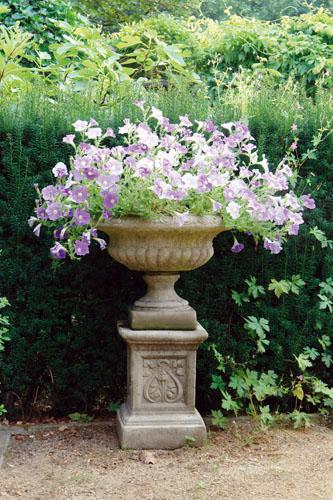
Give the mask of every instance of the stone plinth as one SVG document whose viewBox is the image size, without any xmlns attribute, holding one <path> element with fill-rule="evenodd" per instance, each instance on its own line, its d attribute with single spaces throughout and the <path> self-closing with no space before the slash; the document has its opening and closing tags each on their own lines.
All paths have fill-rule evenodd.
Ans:
<svg viewBox="0 0 333 500">
<path fill-rule="evenodd" d="M 195 330 L 132 330 L 126 322 L 119 322 L 118 330 L 123 339 L 127 342 L 128 362 L 128 393 L 127 400 L 118 411 L 117 420 L 118 433 L 121 447 L 132 449 L 172 449 L 180 447 L 188 442 L 199 447 L 206 441 L 206 429 L 203 421 L 195 406 L 196 351 L 198 347 L 208 336 L 207 332 L 198 324 Z"/>
</svg>

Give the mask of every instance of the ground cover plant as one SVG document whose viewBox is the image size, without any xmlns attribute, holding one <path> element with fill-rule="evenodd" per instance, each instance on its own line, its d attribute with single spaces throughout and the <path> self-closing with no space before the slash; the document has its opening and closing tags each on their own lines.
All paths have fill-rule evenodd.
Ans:
<svg viewBox="0 0 333 500">
<path fill-rule="evenodd" d="M 307 422 L 306 413 L 319 410 L 328 413 L 332 406 L 332 264 L 333 259 L 332 190 L 332 122 L 333 110 L 331 44 L 332 17 L 329 11 L 312 12 L 272 23 L 227 15 L 221 23 L 201 18 L 177 19 L 169 14 L 145 17 L 132 25 L 119 25 L 113 34 L 87 20 L 76 21 L 59 5 L 57 22 L 39 31 L 34 13 L 31 23 L 13 25 L 17 5 L 8 1 L 0 12 L 2 23 L 0 42 L 0 243 L 2 251 L 0 262 L 1 296 L 6 296 L 11 304 L 6 315 L 11 324 L 11 340 L 0 354 L 1 405 L 6 407 L 10 416 L 22 419 L 32 415 L 89 413 L 116 406 L 125 396 L 125 349 L 116 333 L 116 321 L 126 315 L 126 306 L 143 293 L 141 280 L 94 248 L 83 262 L 53 263 L 50 269 L 48 247 L 53 245 L 51 236 L 44 233 L 41 241 L 33 235 L 27 221 L 35 207 L 35 184 L 45 187 L 54 180 L 52 169 L 59 161 L 70 167 L 71 147 L 62 141 L 77 120 L 89 122 L 92 117 L 100 124 L 94 128 L 118 130 L 126 117 L 136 124 L 141 120 L 141 110 L 133 103 L 144 101 L 147 108 L 156 107 L 174 124 L 181 115 L 193 123 L 209 119 L 216 123 L 245 122 L 257 144 L 259 162 L 265 157 L 275 167 L 286 154 L 300 164 L 297 197 L 307 193 L 315 199 L 316 209 L 304 213 L 305 223 L 297 239 L 287 237 L 283 252 L 274 257 L 257 245 L 250 234 L 220 234 L 215 243 L 215 258 L 205 267 L 182 277 L 178 286 L 198 312 L 199 319 L 211 336 L 198 353 L 198 408 L 208 414 L 213 408 L 216 422 L 223 425 L 225 415 L 250 412 L 268 424 L 279 412 L 289 412 L 297 425 Z M 113 147 L 123 145 L 123 139 L 110 138 Z M 243 249 L 241 253 L 231 253 L 229 248 Z"/>
</svg>

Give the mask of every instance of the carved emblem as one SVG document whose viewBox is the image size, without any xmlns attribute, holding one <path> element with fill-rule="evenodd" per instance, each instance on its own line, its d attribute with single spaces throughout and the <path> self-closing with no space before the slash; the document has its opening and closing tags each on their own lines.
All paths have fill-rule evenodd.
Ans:
<svg viewBox="0 0 333 500">
<path fill-rule="evenodd" d="M 175 403 L 183 400 L 184 392 L 184 382 L 183 380 L 185 372 L 185 359 L 143 359 L 144 375 L 144 382 L 143 395 L 146 400 L 152 403 Z"/>
</svg>

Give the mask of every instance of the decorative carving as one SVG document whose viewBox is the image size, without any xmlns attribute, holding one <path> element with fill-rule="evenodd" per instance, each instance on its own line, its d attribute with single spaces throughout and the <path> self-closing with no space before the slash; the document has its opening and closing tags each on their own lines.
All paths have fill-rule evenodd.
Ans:
<svg viewBox="0 0 333 500">
<path fill-rule="evenodd" d="M 185 364 L 185 358 L 181 359 L 143 359 L 144 377 L 143 398 L 150 403 L 176 403 L 184 400 L 184 386 Z"/>
</svg>

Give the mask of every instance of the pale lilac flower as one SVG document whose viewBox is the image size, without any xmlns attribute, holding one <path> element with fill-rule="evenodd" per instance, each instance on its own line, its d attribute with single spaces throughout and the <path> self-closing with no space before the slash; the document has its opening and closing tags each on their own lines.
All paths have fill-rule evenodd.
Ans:
<svg viewBox="0 0 333 500">
<path fill-rule="evenodd" d="M 39 224 L 34 228 L 33 233 L 38 237 L 40 236 L 40 232 L 42 224 L 41 223 Z"/>
<path fill-rule="evenodd" d="M 211 133 L 215 131 L 216 129 L 216 127 L 213 121 L 211 120 L 207 120 L 204 122 L 205 130 L 207 133 Z"/>
<path fill-rule="evenodd" d="M 102 136 L 102 132 L 101 128 L 97 127 L 93 128 L 89 128 L 86 133 L 87 137 L 90 139 L 96 139 Z"/>
<path fill-rule="evenodd" d="M 107 129 L 105 135 L 105 137 L 110 137 L 115 138 L 116 136 L 113 129 L 110 127 L 108 128 Z"/>
<path fill-rule="evenodd" d="M 300 197 L 303 203 L 304 204 L 302 205 L 311 210 L 316 208 L 315 200 L 308 195 L 304 195 Z"/>
<path fill-rule="evenodd" d="M 298 128 L 297 124 L 294 123 L 291 125 L 291 129 L 294 133 Z"/>
<path fill-rule="evenodd" d="M 132 131 L 135 127 L 133 124 L 131 124 L 129 119 L 124 119 L 124 126 L 120 127 L 118 131 L 119 131 L 120 134 L 127 134 Z"/>
<path fill-rule="evenodd" d="M 107 172 L 113 175 L 121 175 L 123 171 L 123 167 L 122 162 L 113 158 L 110 158 L 105 165 Z"/>
<path fill-rule="evenodd" d="M 117 204 L 119 199 L 118 198 L 117 194 L 113 192 L 108 192 L 110 193 L 106 193 L 104 197 L 104 207 L 107 209 L 111 209 Z"/>
<path fill-rule="evenodd" d="M 83 226 L 89 224 L 90 220 L 90 213 L 80 208 L 77 208 L 74 212 L 74 223 L 79 226 Z"/>
<path fill-rule="evenodd" d="M 52 172 L 56 178 L 62 178 L 68 175 L 68 173 L 67 166 L 62 162 L 58 162 L 52 170 Z"/>
<path fill-rule="evenodd" d="M 179 116 L 180 120 L 180 126 L 185 127 L 192 127 L 193 125 L 193 123 L 189 120 L 188 115 L 184 115 L 186 116 Z"/>
<path fill-rule="evenodd" d="M 244 244 L 240 243 L 235 239 L 234 242 L 233 247 L 232 245 L 231 251 L 234 253 L 240 253 L 244 248 Z"/>
<path fill-rule="evenodd" d="M 98 243 L 101 250 L 104 250 L 107 246 L 107 244 L 105 240 L 101 238 L 98 238 L 94 237 L 94 240 Z"/>
<path fill-rule="evenodd" d="M 98 127 L 99 125 L 99 123 L 93 118 L 91 118 L 89 122 L 89 126 L 92 127 Z"/>
<path fill-rule="evenodd" d="M 139 99 L 135 101 L 134 100 L 134 105 L 136 106 L 143 111 L 144 111 L 144 107 L 145 101 L 143 99 Z"/>
<path fill-rule="evenodd" d="M 32 216 L 28 219 L 28 223 L 29 227 L 31 227 L 39 220 L 36 217 Z"/>
<path fill-rule="evenodd" d="M 264 248 L 268 250 L 273 254 L 278 254 L 281 252 L 282 248 L 282 246 L 279 240 L 277 240 L 271 241 L 270 239 L 266 238 L 264 240 Z"/>
<path fill-rule="evenodd" d="M 212 210 L 213 212 L 217 212 L 217 211 L 221 210 L 222 206 L 222 204 L 214 200 L 212 200 Z"/>
<path fill-rule="evenodd" d="M 88 188 L 85 186 L 81 186 L 79 187 L 74 187 L 72 191 L 71 197 L 74 201 L 78 203 L 82 203 L 85 202 L 88 196 Z"/>
<path fill-rule="evenodd" d="M 176 223 L 180 226 L 184 225 L 184 224 L 188 218 L 189 217 L 189 213 L 187 212 L 182 213 L 176 212 L 175 215 L 175 219 Z"/>
<path fill-rule="evenodd" d="M 67 144 L 69 144 L 73 146 L 75 145 L 74 140 L 76 136 L 74 135 L 76 134 L 69 134 L 64 137 L 63 138 L 63 142 Z"/>
<path fill-rule="evenodd" d="M 238 219 L 240 215 L 240 208 L 241 208 L 239 204 L 233 201 L 229 203 L 226 208 L 227 213 L 233 218 L 231 219 Z"/>
<path fill-rule="evenodd" d="M 56 242 L 54 246 L 50 249 L 51 255 L 53 258 L 58 259 L 65 259 L 68 253 L 65 247 L 58 242 Z"/>
<path fill-rule="evenodd" d="M 159 122 L 161 122 L 163 119 L 163 115 L 162 111 L 153 106 L 152 105 L 151 112 L 151 116 L 157 120 Z"/>
<path fill-rule="evenodd" d="M 298 235 L 299 231 L 299 225 L 297 224 L 292 224 L 288 230 L 288 234 L 291 235 Z"/>
<path fill-rule="evenodd" d="M 297 142 L 296 141 L 292 142 L 292 143 L 290 147 L 292 150 L 293 151 L 297 150 L 298 146 Z"/>
<path fill-rule="evenodd" d="M 96 182 L 101 188 L 106 190 L 113 186 L 115 182 L 114 183 L 115 176 L 101 175 L 96 179 Z"/>
<path fill-rule="evenodd" d="M 72 124 L 75 130 L 75 131 L 80 132 L 84 131 L 88 126 L 88 121 L 78 120 Z"/>
<path fill-rule="evenodd" d="M 60 203 L 54 202 L 56 203 L 53 203 L 49 204 L 46 210 L 46 213 L 48 217 L 48 219 L 53 221 L 57 220 L 63 216 L 63 214 L 62 207 Z"/>
<path fill-rule="evenodd" d="M 49 185 L 42 189 L 42 196 L 44 200 L 49 201 L 53 201 L 56 197 L 58 195 L 58 191 L 57 188 L 51 185 Z"/>
<path fill-rule="evenodd" d="M 76 240 L 74 246 L 75 251 L 76 255 L 81 256 L 83 256 L 89 254 L 89 242 L 85 239 L 81 239 L 83 240 Z"/>
</svg>

